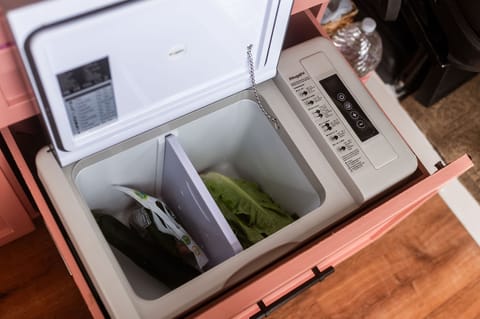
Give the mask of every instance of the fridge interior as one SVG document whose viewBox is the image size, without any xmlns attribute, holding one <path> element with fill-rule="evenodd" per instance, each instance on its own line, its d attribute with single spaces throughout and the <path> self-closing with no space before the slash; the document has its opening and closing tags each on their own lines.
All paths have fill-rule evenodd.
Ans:
<svg viewBox="0 0 480 319">
<path fill-rule="evenodd" d="M 313 174 L 309 170 L 308 165 L 297 156 L 294 157 L 295 151 L 288 148 L 269 121 L 262 113 L 255 102 L 248 98 L 242 98 L 217 110 L 207 111 L 205 115 L 176 127 L 169 127 L 161 134 L 139 144 L 128 147 L 120 152 L 96 161 L 88 160 L 88 164 L 82 164 L 73 178 L 78 189 L 90 209 L 113 215 L 128 226 L 128 219 L 135 205 L 133 200 L 111 186 L 116 185 L 128 186 L 150 195 L 164 199 L 174 212 L 178 204 L 167 201 L 173 194 L 179 194 L 178 188 L 185 184 L 190 177 L 199 180 L 198 173 L 213 171 L 219 172 L 230 177 L 239 178 L 257 183 L 274 201 L 291 214 L 296 214 L 300 219 L 321 206 L 325 198 L 325 190 L 320 181 L 311 181 Z M 139 298 L 150 300 L 156 299 L 169 292 L 165 285 L 154 279 L 117 250 L 112 249 L 129 283 Z M 212 214 L 225 225 L 224 217 L 217 211 L 205 211 L 205 207 L 195 210 L 198 205 L 197 198 L 190 199 L 193 209 L 182 212 L 180 221 L 196 242 L 202 242 L 202 236 L 209 236 L 208 231 L 199 231 L 195 229 L 204 214 Z M 193 165 L 194 172 L 176 173 L 175 162 L 168 158 L 166 140 L 174 138 L 178 149 L 172 151 L 186 154 L 186 165 Z M 262 240 L 263 248 L 256 257 L 264 257 L 265 247 L 272 251 L 289 242 L 297 242 L 297 238 L 285 237 L 276 237 L 276 233 Z M 215 272 L 217 265 L 235 255 L 242 254 L 242 249 L 230 241 L 221 242 L 217 241 L 217 246 L 233 248 L 221 258 L 215 257 L 215 262 L 208 265 L 207 272 Z M 173 182 L 165 185 L 165 179 L 172 181 L 172 176 L 167 176 L 174 170 Z M 209 197 L 208 191 L 201 190 L 202 196 Z M 295 227 L 295 222 L 284 228 Z M 221 282 L 227 278 L 217 278 Z M 249 250 L 256 249 L 254 244 Z M 227 239 L 232 234 L 226 234 Z"/>
</svg>

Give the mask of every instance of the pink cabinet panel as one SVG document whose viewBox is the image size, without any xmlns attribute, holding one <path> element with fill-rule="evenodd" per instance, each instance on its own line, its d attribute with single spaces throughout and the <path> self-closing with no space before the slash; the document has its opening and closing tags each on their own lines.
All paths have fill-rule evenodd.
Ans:
<svg viewBox="0 0 480 319">
<path fill-rule="evenodd" d="M 36 114 L 37 110 L 35 104 L 32 93 L 22 69 L 16 48 L 13 45 L 10 33 L 5 19 L 4 12 L 0 9 L 0 129 Z M 32 231 L 34 227 L 28 213 L 34 214 L 32 206 L 15 176 L 3 154 L 0 152 L 0 246 Z"/>
<path fill-rule="evenodd" d="M 38 113 L 34 98 L 23 70 L 20 65 L 17 49 L 12 46 L 0 50 L 0 128 L 2 128 L 30 117 Z"/>
<path fill-rule="evenodd" d="M 26 199 L 23 193 L 18 195 L 18 191 L 23 192 L 17 183 L 15 177 L 2 153 L 0 151 L 0 246 L 1 246 L 30 232 L 34 230 L 34 226 L 28 214 L 27 209 L 21 199 Z"/>
<path fill-rule="evenodd" d="M 20 121 L 39 113 L 26 75 L 23 68 L 16 48 L 9 32 L 4 13 L 0 7 L 0 115 L 0 128 L 3 128 Z"/>
</svg>

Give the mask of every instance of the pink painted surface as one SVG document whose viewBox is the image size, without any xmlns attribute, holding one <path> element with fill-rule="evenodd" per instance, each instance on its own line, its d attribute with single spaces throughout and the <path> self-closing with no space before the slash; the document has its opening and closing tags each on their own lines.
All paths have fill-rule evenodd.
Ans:
<svg viewBox="0 0 480 319">
<path fill-rule="evenodd" d="M 322 4 L 323 10 L 325 10 L 325 9 L 328 4 L 329 0 L 295 0 L 292 7 L 291 14 L 295 14 L 299 12 L 304 11 L 311 8 L 316 6 Z"/>
<path fill-rule="evenodd" d="M 259 312 L 260 310 L 259 306 L 256 304 L 243 311 L 231 319 L 238 319 L 249 318 Z"/>
<path fill-rule="evenodd" d="M 12 105 L 28 97 L 28 90 L 23 78 L 19 70 L 19 64 L 17 63 L 16 56 L 17 52 L 16 48 L 12 46 L 7 48 L 0 51 L 0 64 L 1 68 L 0 75 L 0 86 L 3 95 L 6 101 L 11 105 Z"/>
<path fill-rule="evenodd" d="M 9 129 L 4 127 L 0 131 L 26 183 L 36 203 L 53 240 L 69 271 L 94 319 L 103 319 L 104 317 L 86 281 L 84 276 L 79 267 L 48 206 L 40 190 L 15 141 Z"/>
<path fill-rule="evenodd" d="M 20 237 L 29 233 L 34 230 L 34 226 L 27 212 L 27 205 L 31 210 L 31 206 L 29 202 L 24 202 L 26 197 L 17 181 L 15 176 L 2 152 L 0 150 L 0 246 L 1 246 Z"/>
<path fill-rule="evenodd" d="M 294 257 L 277 266 L 264 274 L 244 285 L 236 291 L 226 296 L 211 306 L 196 313 L 193 317 L 198 318 L 229 318 L 237 316 L 242 310 L 250 307 L 263 299 L 268 300 L 270 304 L 280 296 L 287 292 L 288 288 L 297 286 L 309 278 L 308 271 L 315 266 L 322 270 L 330 266 L 335 266 L 375 240 L 379 238 L 399 222 L 410 214 L 449 181 L 457 177 L 474 165 L 469 157 L 465 155 L 451 164 L 387 201 L 370 212 L 304 251 L 299 253 Z M 291 278 L 295 278 L 293 283 L 290 283 Z"/>
<path fill-rule="evenodd" d="M 330 0 L 295 0 L 293 6 L 291 13 L 292 15 L 303 11 L 307 16 L 314 26 L 323 37 L 329 39 L 329 35 L 327 33 L 321 25 L 320 22 L 324 14 Z M 321 5 L 319 10 L 316 15 L 312 12 L 311 8 L 316 6 Z"/>
<path fill-rule="evenodd" d="M 0 128 L 2 128 L 30 117 L 38 113 L 38 109 L 35 102 L 33 95 L 20 62 L 16 47 L 9 47 L 1 50 L 0 51 Z"/>
</svg>

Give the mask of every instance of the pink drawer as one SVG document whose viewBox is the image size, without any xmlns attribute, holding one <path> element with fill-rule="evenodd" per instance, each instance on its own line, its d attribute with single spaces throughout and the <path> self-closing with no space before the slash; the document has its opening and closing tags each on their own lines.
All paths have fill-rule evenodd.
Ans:
<svg viewBox="0 0 480 319">
<path fill-rule="evenodd" d="M 466 155 L 429 176 L 421 167 L 407 185 L 396 191 L 370 202 L 366 208 L 347 221 L 283 258 L 246 282 L 238 285 L 205 305 L 193 305 L 187 318 L 262 318 L 277 306 L 290 299 L 314 283 L 320 281 L 332 272 L 337 265 L 379 238 L 408 216 L 426 201 L 438 193 L 438 190 L 473 166 L 471 159 Z M 78 264 L 64 237 L 54 217 L 42 198 L 39 206 L 45 221 L 66 263 L 94 318 L 105 318 L 100 301 L 94 297 L 96 293 L 88 283 L 88 279 L 81 270 L 82 265 Z"/>
<path fill-rule="evenodd" d="M 189 318 L 249 318 L 258 314 L 263 315 L 282 301 L 289 298 L 292 291 L 300 291 L 299 287 L 306 286 L 320 280 L 331 272 L 334 267 L 380 237 L 415 210 L 420 205 L 435 194 L 444 184 L 460 175 L 473 165 L 467 155 L 430 176 L 420 168 L 413 178 L 401 188 L 377 198 L 355 214 L 355 216 L 333 230 L 320 236 L 277 262 L 248 280 L 205 304 L 193 305 L 189 312 Z M 30 171 L 19 154 L 19 165 L 23 173 L 27 176 L 26 180 L 50 232 L 94 318 L 104 318 L 102 306 L 82 268 L 62 230 L 34 181 Z M 329 1 L 295 1 L 294 10 L 301 11 L 311 6 Z M 10 87 L 6 86 L 10 93 L 9 98 L 15 100 L 22 95 L 17 86 Z M 4 98 L 5 102 L 0 101 L 0 113 L 5 108 L 9 113 L 7 98 Z M 10 133 L 5 131 L 3 136 L 13 144 Z"/>
<path fill-rule="evenodd" d="M 0 128 L 21 121 L 38 113 L 34 98 L 32 92 L 20 63 L 17 50 L 13 45 L 0 50 L 0 112 L 2 115 L 0 118 Z"/>
</svg>

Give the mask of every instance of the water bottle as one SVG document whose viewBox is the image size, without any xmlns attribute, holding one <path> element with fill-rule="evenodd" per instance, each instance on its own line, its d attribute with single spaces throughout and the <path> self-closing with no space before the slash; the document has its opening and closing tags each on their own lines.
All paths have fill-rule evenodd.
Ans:
<svg viewBox="0 0 480 319">
<path fill-rule="evenodd" d="M 378 66 L 382 56 L 382 42 L 379 34 L 375 31 L 376 23 L 373 19 L 367 17 L 360 22 L 352 23 L 336 31 L 332 38 L 333 43 L 341 52 L 353 68 L 361 78 L 366 76 Z"/>
</svg>

